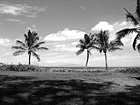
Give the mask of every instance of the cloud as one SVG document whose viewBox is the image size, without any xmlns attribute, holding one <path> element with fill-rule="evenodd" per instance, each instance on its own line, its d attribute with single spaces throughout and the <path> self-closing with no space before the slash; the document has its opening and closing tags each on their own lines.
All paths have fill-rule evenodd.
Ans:
<svg viewBox="0 0 140 105">
<path fill-rule="evenodd" d="M 93 31 L 97 31 L 104 30 L 114 31 L 113 25 L 112 25 L 105 21 L 102 21 L 100 22 L 92 28 Z"/>
<path fill-rule="evenodd" d="M 7 18 L 6 21 L 12 22 L 16 22 L 19 23 L 24 24 L 25 22 L 18 19 Z"/>
<path fill-rule="evenodd" d="M 115 33 L 123 29 L 128 28 L 134 28 L 134 26 L 129 22 L 123 21 L 119 21 L 117 22 L 113 25 L 115 30 L 117 30 L 114 34 L 115 36 Z M 121 39 L 125 46 L 132 46 L 133 41 L 135 36 L 136 36 L 136 33 L 132 33 L 128 35 L 127 35 L 123 38 Z"/>
<path fill-rule="evenodd" d="M 128 24 L 126 23 L 128 22 L 124 21 L 120 23 L 119 26 L 124 26 Z"/>
<path fill-rule="evenodd" d="M 71 30 L 67 28 L 66 28 L 62 31 L 58 31 L 57 33 L 53 33 L 48 35 L 43 39 L 46 41 L 64 41 L 74 39 L 78 39 L 83 38 L 83 37 L 85 33 L 85 32 L 77 30 Z"/>
<path fill-rule="evenodd" d="M 79 49 L 77 48 L 76 47 L 77 43 L 78 45 L 78 40 L 81 39 L 85 38 L 84 37 L 84 34 L 86 34 L 85 32 L 77 30 L 71 30 L 67 28 L 63 29 L 65 30 L 59 31 L 57 33 L 53 33 L 48 35 L 44 38 L 44 41 L 47 41 L 47 44 L 52 44 L 50 45 L 52 49 L 52 50 L 60 53 L 61 52 L 67 52 L 72 54 L 75 55 L 75 52 Z"/>
<path fill-rule="evenodd" d="M 0 46 L 6 46 L 4 47 L 11 46 L 12 44 L 11 40 L 7 39 L 0 39 Z"/>
<path fill-rule="evenodd" d="M 40 12 L 45 11 L 45 9 L 34 6 L 30 6 L 26 4 L 23 5 L 19 4 L 13 4 L 4 2 L 0 2 L 0 13 L 3 14 L 9 14 L 18 16 L 19 15 L 23 15 L 27 17 L 36 17 L 36 15 Z"/>
<path fill-rule="evenodd" d="M 126 20 L 121 21 L 123 20 L 118 20 L 120 21 L 117 21 L 111 24 L 108 23 L 110 22 L 105 21 L 101 21 L 96 25 L 92 28 L 92 31 L 100 31 L 101 29 L 104 30 L 109 30 L 110 32 L 109 36 L 110 34 L 109 38 L 110 37 L 109 39 L 110 41 L 115 39 L 116 37 L 116 32 L 118 32 L 120 30 L 127 28 L 133 28 L 133 25 L 129 22 L 124 21 Z M 123 42 L 125 46 L 132 46 L 132 43 L 135 36 L 136 36 L 134 32 L 133 34 L 127 35 L 126 37 L 122 38 L 122 42 Z"/>
<path fill-rule="evenodd" d="M 64 51 L 71 52 L 75 52 L 79 49 L 74 46 L 63 44 L 59 44 L 61 45 L 55 45 L 55 49 L 53 50 L 58 51 Z"/>
<path fill-rule="evenodd" d="M 75 46 L 80 42 L 72 42 L 71 45 L 75 45 Z"/>
</svg>

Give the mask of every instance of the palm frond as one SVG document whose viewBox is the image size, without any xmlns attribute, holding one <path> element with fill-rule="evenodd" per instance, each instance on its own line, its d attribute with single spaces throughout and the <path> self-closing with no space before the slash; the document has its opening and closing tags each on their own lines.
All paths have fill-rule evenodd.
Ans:
<svg viewBox="0 0 140 105">
<path fill-rule="evenodd" d="M 125 8 L 123 9 L 127 12 L 126 16 L 126 20 L 129 21 L 131 21 L 136 27 L 139 23 L 139 22 L 136 17 L 132 14 L 126 9 Z"/>
<path fill-rule="evenodd" d="M 77 43 L 76 48 L 81 47 L 81 44 L 78 44 Z"/>
<path fill-rule="evenodd" d="M 97 46 L 92 45 L 92 46 L 88 48 L 89 51 L 93 49 L 95 49 L 99 51 L 101 49 Z"/>
<path fill-rule="evenodd" d="M 17 51 L 12 54 L 15 56 L 17 56 L 22 54 L 26 52 L 24 51 Z"/>
<path fill-rule="evenodd" d="M 27 33 L 28 36 L 30 37 L 32 34 L 31 30 L 29 29 Z"/>
<path fill-rule="evenodd" d="M 109 40 L 109 32 L 110 31 L 107 30 L 103 31 L 103 34 L 105 42 L 108 42 Z"/>
<path fill-rule="evenodd" d="M 110 42 L 108 48 L 108 50 L 109 52 L 118 50 L 122 50 L 123 49 L 119 47 L 124 45 L 123 44 L 120 40 L 114 40 Z"/>
<path fill-rule="evenodd" d="M 76 55 L 80 55 L 82 53 L 84 53 L 82 52 L 86 49 L 82 49 L 82 48 L 76 52 Z"/>
<path fill-rule="evenodd" d="M 25 33 L 24 35 L 25 41 L 29 38 L 28 37 Z"/>
<path fill-rule="evenodd" d="M 40 61 L 40 59 L 39 55 L 32 51 L 32 55 L 37 58 L 38 61 Z"/>
<path fill-rule="evenodd" d="M 108 51 L 111 52 L 118 50 L 124 50 L 122 48 L 118 47 L 111 47 L 113 48 L 109 48 Z"/>
<path fill-rule="evenodd" d="M 89 38 L 92 40 L 94 38 L 94 34 L 90 33 L 89 34 Z"/>
<path fill-rule="evenodd" d="M 110 41 L 109 46 L 109 47 L 114 46 L 124 46 L 124 45 L 121 40 L 112 40 L 114 41 Z"/>
<path fill-rule="evenodd" d="M 79 46 L 79 48 L 86 49 L 86 45 L 80 44 L 76 45 L 77 49 Z"/>
<path fill-rule="evenodd" d="M 50 50 L 48 48 L 44 47 L 38 47 L 37 50 Z"/>
<path fill-rule="evenodd" d="M 12 49 L 14 49 L 26 51 L 26 49 L 20 46 L 12 46 Z"/>
<path fill-rule="evenodd" d="M 140 54 L 140 42 L 137 46 L 138 51 Z"/>
<path fill-rule="evenodd" d="M 85 43 L 88 44 L 90 43 L 90 39 L 88 35 L 86 33 L 84 36 Z"/>
<path fill-rule="evenodd" d="M 36 43 L 36 45 L 40 45 L 45 44 L 45 41 L 40 42 Z"/>
<path fill-rule="evenodd" d="M 20 45 L 22 47 L 27 48 L 26 44 L 19 40 L 17 40 L 16 43 Z"/>
<path fill-rule="evenodd" d="M 30 32 L 32 33 L 31 36 L 33 38 L 31 38 L 34 43 L 36 43 L 39 39 L 38 35 L 37 37 L 38 33 L 34 31 Z"/>
<path fill-rule="evenodd" d="M 120 39 L 131 33 L 136 32 L 137 32 L 137 28 L 125 28 L 127 29 L 123 29 L 119 31 L 116 33 L 117 37 L 115 38 L 118 40 L 122 40 Z"/>
<path fill-rule="evenodd" d="M 132 46 L 133 44 L 133 49 L 136 50 L 136 46 L 138 38 L 139 38 L 139 34 L 137 34 L 136 37 L 135 36 Z"/>
<path fill-rule="evenodd" d="M 85 42 L 82 38 L 81 40 L 80 38 L 79 43 L 85 45 Z"/>
<path fill-rule="evenodd" d="M 115 44 L 118 46 L 124 46 L 124 45 L 121 40 L 117 40 L 116 42 L 115 40 Z"/>
<path fill-rule="evenodd" d="M 138 19 L 140 22 L 140 0 L 137 0 L 136 13 Z"/>
<path fill-rule="evenodd" d="M 36 48 L 43 44 L 45 44 L 44 40 L 43 42 L 36 43 L 33 47 Z"/>
</svg>

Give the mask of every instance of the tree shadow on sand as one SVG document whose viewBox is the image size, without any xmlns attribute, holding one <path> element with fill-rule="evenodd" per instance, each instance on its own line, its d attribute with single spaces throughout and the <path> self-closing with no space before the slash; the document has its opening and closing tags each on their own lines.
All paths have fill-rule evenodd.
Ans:
<svg viewBox="0 0 140 105">
<path fill-rule="evenodd" d="M 108 91 L 113 84 L 113 83 L 108 82 L 100 83 L 87 83 L 82 80 L 38 80 L 34 78 L 30 77 L 21 77 L 11 76 L 13 77 L 5 76 L 0 76 L 0 105 L 140 105 L 140 86 L 133 87 L 129 87 L 128 90 L 130 91 L 126 92 L 110 92 Z"/>
</svg>

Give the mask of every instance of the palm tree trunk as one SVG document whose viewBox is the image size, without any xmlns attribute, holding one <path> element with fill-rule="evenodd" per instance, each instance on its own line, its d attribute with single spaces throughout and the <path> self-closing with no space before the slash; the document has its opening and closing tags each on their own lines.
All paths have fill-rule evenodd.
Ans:
<svg viewBox="0 0 140 105">
<path fill-rule="evenodd" d="M 106 70 L 108 70 L 107 58 L 107 54 L 105 53 L 104 52 L 105 56 L 105 60 Z"/>
<path fill-rule="evenodd" d="M 86 64 L 84 70 L 86 70 L 88 64 L 89 58 L 89 51 L 87 49 L 87 57 Z"/>
<path fill-rule="evenodd" d="M 30 63 L 31 57 L 31 53 L 27 54 L 29 55 L 29 66 L 31 62 Z"/>
</svg>

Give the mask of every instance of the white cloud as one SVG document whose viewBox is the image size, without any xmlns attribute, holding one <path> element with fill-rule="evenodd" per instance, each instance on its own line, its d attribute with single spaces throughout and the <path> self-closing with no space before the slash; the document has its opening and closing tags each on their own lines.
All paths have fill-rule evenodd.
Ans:
<svg viewBox="0 0 140 105">
<path fill-rule="evenodd" d="M 25 15 L 27 17 L 36 17 L 36 15 L 40 12 L 45 11 L 45 9 L 34 6 L 29 6 L 26 4 L 22 5 L 18 4 L 12 4 L 4 2 L 0 2 L 0 13 L 3 14 L 19 15 Z"/>
<path fill-rule="evenodd" d="M 6 21 L 12 22 L 16 22 L 19 23 L 24 24 L 25 22 L 18 19 L 7 18 Z"/>
<path fill-rule="evenodd" d="M 134 27 L 130 22 L 122 21 L 117 21 L 119 22 L 115 22 L 118 24 L 114 24 L 114 29 L 118 31 L 126 28 L 133 28 Z M 125 36 L 125 37 L 121 39 L 125 46 L 132 46 L 132 41 L 133 43 L 134 37 L 137 35 L 135 33 L 131 33 L 131 34 Z M 116 36 L 115 33 L 117 32 L 112 33 Z"/>
<path fill-rule="evenodd" d="M 74 39 L 78 39 L 83 38 L 83 37 L 85 33 L 85 32 L 77 30 L 71 30 L 67 28 L 66 28 L 62 31 L 58 31 L 60 32 L 50 34 L 45 37 L 44 40 L 51 41 L 62 41 Z"/>
<path fill-rule="evenodd" d="M 72 42 L 71 45 L 75 45 L 75 46 L 80 42 Z"/>
<path fill-rule="evenodd" d="M 126 23 L 128 22 L 124 21 L 122 22 L 121 22 L 119 26 L 124 26 L 128 24 Z"/>
<path fill-rule="evenodd" d="M 134 34 L 131 34 L 127 36 L 124 38 L 122 38 L 122 42 L 123 42 L 125 46 L 132 46 L 134 38 L 136 37 L 136 33 L 132 33 Z"/>
<path fill-rule="evenodd" d="M 11 46 L 12 44 L 11 40 L 7 39 L 0 39 L 0 46 L 6 46 L 4 47 Z"/>
<path fill-rule="evenodd" d="M 112 25 L 105 21 L 102 21 L 100 22 L 92 28 L 93 31 L 97 31 L 104 30 L 114 31 L 114 29 L 113 25 Z"/>
<path fill-rule="evenodd" d="M 58 51 L 64 51 L 71 52 L 75 52 L 79 49 L 74 46 L 72 46 L 61 44 L 59 45 L 55 45 L 55 49 L 53 50 Z"/>
<path fill-rule="evenodd" d="M 123 29 L 127 28 L 131 28 L 135 26 L 131 26 L 133 25 L 129 22 L 124 21 L 126 20 L 121 21 L 123 20 L 119 21 L 117 21 L 112 24 L 107 23 L 109 22 L 103 21 L 100 22 L 96 25 L 94 25 L 96 26 L 91 29 L 94 31 L 100 31 L 101 29 L 105 30 L 109 30 L 110 32 L 109 36 L 110 35 L 109 37 L 111 38 L 109 38 L 110 40 L 110 41 L 115 39 L 116 37 L 116 32 Z M 127 35 L 126 37 L 122 38 L 122 42 L 123 42 L 125 46 L 132 46 L 132 43 L 135 36 L 136 36 L 134 32 L 133 34 Z"/>
</svg>

